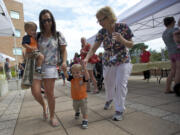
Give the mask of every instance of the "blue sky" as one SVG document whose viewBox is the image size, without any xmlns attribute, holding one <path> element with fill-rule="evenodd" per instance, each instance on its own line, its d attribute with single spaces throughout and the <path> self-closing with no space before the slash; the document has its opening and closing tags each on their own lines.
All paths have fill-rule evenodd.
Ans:
<svg viewBox="0 0 180 135">
<path fill-rule="evenodd" d="M 38 26 L 38 20 L 39 14 L 42 9 L 49 9 L 53 14 L 55 18 L 57 27 L 57 30 L 61 31 L 64 35 L 68 44 L 67 48 L 68 54 L 68 60 L 72 59 L 74 55 L 75 52 L 79 52 L 81 47 L 80 39 L 82 36 L 88 38 L 97 33 L 100 28 L 101 28 L 97 22 L 95 15 L 98 9 L 102 7 L 107 5 L 112 7 L 116 15 L 119 16 L 123 11 L 139 2 L 141 0 L 128 0 L 128 2 L 124 0 L 42 0 L 22 0 L 24 8 L 24 17 L 25 21 L 34 21 Z M 148 42 L 145 43 L 150 46 L 149 47 L 148 49 L 153 49 L 160 50 L 160 49 L 165 47 L 162 41 L 163 40 L 158 40 L 160 39 Z M 101 48 L 96 52 L 101 52 L 104 50 Z"/>
</svg>

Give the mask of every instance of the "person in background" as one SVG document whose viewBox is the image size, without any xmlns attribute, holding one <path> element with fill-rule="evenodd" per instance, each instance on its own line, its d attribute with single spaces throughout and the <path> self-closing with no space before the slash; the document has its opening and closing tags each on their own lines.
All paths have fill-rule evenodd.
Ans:
<svg viewBox="0 0 180 135">
<path fill-rule="evenodd" d="M 146 46 L 143 46 L 141 49 L 142 51 L 140 55 L 140 62 L 143 63 L 148 63 L 150 61 L 150 57 L 151 55 L 149 51 L 146 51 Z M 144 80 L 148 79 L 149 81 L 150 75 L 150 70 L 145 70 L 147 71 L 143 71 L 144 79 Z"/>
<path fill-rule="evenodd" d="M 178 83 L 174 85 L 173 89 L 176 95 L 176 96 L 180 97 L 180 83 Z"/>
<path fill-rule="evenodd" d="M 171 61 L 171 70 L 168 76 L 166 83 L 166 87 L 165 92 L 166 94 L 171 93 L 175 93 L 171 90 L 171 86 L 173 78 L 174 78 L 175 84 L 180 83 L 180 51 L 178 49 L 176 42 L 175 43 L 174 38 L 173 36 L 174 32 L 178 31 L 178 28 L 175 28 L 175 21 L 174 17 L 165 17 L 163 21 L 164 21 L 164 26 L 165 24 L 166 29 L 164 32 L 163 31 L 162 38 L 167 48 L 168 53 L 170 61 Z"/>
<path fill-rule="evenodd" d="M 11 69 L 10 66 L 10 62 L 9 58 L 6 58 L 6 62 L 5 62 L 4 66 L 6 77 L 7 81 L 8 80 L 12 79 Z"/>
<path fill-rule="evenodd" d="M 64 87 L 66 83 L 65 79 L 65 76 L 63 71 L 61 67 L 60 69 L 60 74 L 63 80 L 63 85 Z"/>
<path fill-rule="evenodd" d="M 110 105 L 113 99 L 115 107 L 115 113 L 112 118 L 114 121 L 118 121 L 123 119 L 123 114 L 125 110 L 125 101 L 128 90 L 127 91 L 128 78 L 131 72 L 132 66 L 129 52 L 128 48 L 132 48 L 133 47 L 133 43 L 132 39 L 133 35 L 130 29 L 127 24 L 123 23 L 116 23 L 117 19 L 112 9 L 108 6 L 106 6 L 97 11 L 96 16 L 97 19 L 99 23 L 102 27 L 98 32 L 96 36 L 94 45 L 92 45 L 92 47 L 83 61 L 84 64 L 88 64 L 87 63 L 89 59 L 96 51 L 100 46 L 102 42 L 103 44 L 104 51 L 103 60 L 103 70 L 104 82 L 106 94 L 106 102 L 104 108 L 105 109 L 109 108 Z"/>
<path fill-rule="evenodd" d="M 71 68 L 74 63 L 74 62 L 71 58 L 69 66 Z"/>
<path fill-rule="evenodd" d="M 73 59 L 74 64 L 79 64 L 80 62 L 80 55 L 76 52 Z"/>
<path fill-rule="evenodd" d="M 94 94 L 99 93 L 99 90 L 98 90 L 96 78 L 94 76 L 93 70 L 95 66 L 95 63 L 92 63 L 90 59 L 87 64 L 87 69 L 90 76 L 91 81 L 93 82 L 94 88 L 93 92 Z M 86 38 L 84 37 L 82 37 L 81 40 L 82 49 L 80 51 L 81 60 L 83 60 L 86 56 L 91 47 L 91 45 L 90 44 L 86 42 Z M 87 87 L 88 91 L 87 89 L 88 93 L 90 90 L 90 80 Z"/>
<path fill-rule="evenodd" d="M 89 75 L 87 70 L 84 65 L 76 64 L 75 64 L 71 66 L 72 75 L 68 75 L 66 70 L 64 70 L 65 78 L 66 76 L 67 80 L 71 82 L 71 96 L 73 100 L 73 107 L 75 111 L 75 119 L 78 119 L 80 115 L 80 108 L 83 118 L 82 125 L 81 125 L 84 129 L 88 128 L 88 122 L 87 105 L 87 98 L 86 85 L 86 81 L 87 83 L 89 79 Z"/>
<path fill-rule="evenodd" d="M 173 36 L 175 43 L 176 41 L 177 47 L 179 50 L 180 52 L 180 18 L 178 21 L 178 25 L 179 29 L 173 33 Z"/>
<path fill-rule="evenodd" d="M 99 58 L 99 63 L 98 61 L 95 65 L 94 71 L 94 75 L 97 81 L 97 85 L 99 90 L 102 90 L 103 82 L 103 70 L 102 57 L 103 54 L 101 53 L 100 52 L 98 56 Z"/>
<path fill-rule="evenodd" d="M 18 70 L 19 78 L 20 80 L 23 76 L 24 70 L 24 68 L 21 62 L 20 64 L 19 62 L 18 66 Z"/>
</svg>

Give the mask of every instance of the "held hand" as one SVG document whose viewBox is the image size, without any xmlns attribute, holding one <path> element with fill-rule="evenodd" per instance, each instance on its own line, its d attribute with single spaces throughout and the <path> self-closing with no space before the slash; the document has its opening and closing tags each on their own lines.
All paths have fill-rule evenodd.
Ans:
<svg viewBox="0 0 180 135">
<path fill-rule="evenodd" d="M 67 70 L 67 66 L 66 62 L 63 62 L 62 65 L 62 70 L 65 71 Z"/>
<path fill-rule="evenodd" d="M 28 49 L 31 49 L 29 50 L 34 51 L 34 48 L 32 47 L 28 47 Z"/>
<path fill-rule="evenodd" d="M 32 46 L 32 51 L 36 51 L 38 49 L 33 47 Z"/>
<path fill-rule="evenodd" d="M 84 62 L 81 63 L 83 69 L 85 70 L 86 68 L 86 66 Z"/>
<path fill-rule="evenodd" d="M 82 62 L 83 69 L 84 68 L 87 66 L 88 60 L 85 58 Z"/>
</svg>

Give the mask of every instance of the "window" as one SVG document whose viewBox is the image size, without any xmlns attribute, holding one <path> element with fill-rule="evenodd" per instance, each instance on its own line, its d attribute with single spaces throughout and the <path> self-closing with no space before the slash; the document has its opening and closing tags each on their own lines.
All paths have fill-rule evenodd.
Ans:
<svg viewBox="0 0 180 135">
<path fill-rule="evenodd" d="M 16 19 L 20 19 L 20 17 L 19 12 L 14 11 L 10 11 L 10 14 L 11 18 Z"/>
<path fill-rule="evenodd" d="M 22 55 L 22 48 L 13 48 L 13 55 Z"/>
<path fill-rule="evenodd" d="M 15 31 L 15 35 L 16 37 L 20 37 L 21 35 L 21 34 L 20 30 L 16 29 Z"/>
</svg>

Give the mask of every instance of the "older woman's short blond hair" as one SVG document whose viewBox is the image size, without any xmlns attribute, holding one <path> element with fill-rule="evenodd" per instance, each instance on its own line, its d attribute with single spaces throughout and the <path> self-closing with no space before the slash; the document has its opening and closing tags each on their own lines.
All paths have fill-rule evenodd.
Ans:
<svg viewBox="0 0 180 135">
<path fill-rule="evenodd" d="M 71 68 L 71 71 L 82 71 L 82 67 L 81 64 L 73 64 Z"/>
<path fill-rule="evenodd" d="M 108 19 L 113 23 L 115 23 L 117 20 L 117 18 L 111 7 L 107 6 L 104 7 L 98 10 L 96 14 L 96 18 L 99 18 L 101 16 L 107 16 Z"/>
</svg>

